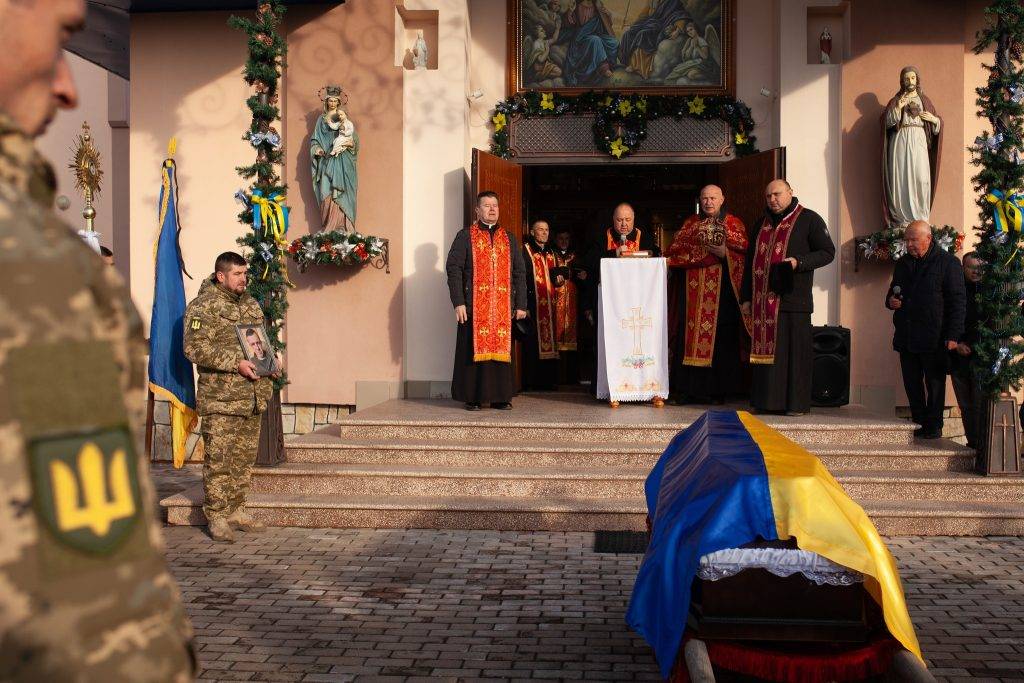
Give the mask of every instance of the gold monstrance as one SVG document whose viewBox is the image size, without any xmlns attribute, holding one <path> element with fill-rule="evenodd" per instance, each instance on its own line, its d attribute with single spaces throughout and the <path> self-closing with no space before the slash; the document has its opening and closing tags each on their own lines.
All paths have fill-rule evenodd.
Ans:
<svg viewBox="0 0 1024 683">
<path fill-rule="evenodd" d="M 83 122 L 82 131 L 77 137 L 73 147 L 73 161 L 68 165 L 75 175 L 77 189 L 83 193 L 85 202 L 83 213 L 85 220 L 87 233 L 94 233 L 94 221 L 96 213 L 92 203 L 94 198 L 100 193 L 103 173 L 100 167 L 100 154 L 94 145 L 88 122 Z"/>
</svg>

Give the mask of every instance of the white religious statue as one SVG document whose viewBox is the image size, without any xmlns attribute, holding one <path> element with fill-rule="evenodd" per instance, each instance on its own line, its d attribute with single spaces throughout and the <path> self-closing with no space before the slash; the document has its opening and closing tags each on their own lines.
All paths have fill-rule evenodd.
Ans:
<svg viewBox="0 0 1024 683">
<path fill-rule="evenodd" d="M 343 108 L 341 87 L 327 85 L 322 114 L 318 118 L 310 139 L 312 176 L 315 194 L 320 205 L 323 230 L 355 231 L 356 217 L 357 174 L 356 161 L 360 142 L 354 125 Z"/>
<path fill-rule="evenodd" d="M 429 55 L 429 51 L 422 31 L 419 31 L 412 51 L 413 57 L 413 65 L 416 70 L 422 70 L 427 69 L 427 64 Z"/>
<path fill-rule="evenodd" d="M 828 27 L 826 26 L 819 38 L 820 60 L 820 64 L 831 64 L 832 38 Z"/>
<path fill-rule="evenodd" d="M 919 71 L 913 65 L 902 68 L 900 75 L 901 89 L 888 103 L 882 116 L 883 139 L 882 152 L 883 206 L 886 224 L 894 228 L 904 227 L 915 220 L 929 221 L 936 186 L 941 122 L 930 99 L 922 93 Z"/>
</svg>

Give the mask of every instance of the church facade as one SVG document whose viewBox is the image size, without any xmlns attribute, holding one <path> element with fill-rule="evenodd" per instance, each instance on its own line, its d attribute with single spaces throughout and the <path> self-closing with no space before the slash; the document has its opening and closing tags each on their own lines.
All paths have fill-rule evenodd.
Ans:
<svg viewBox="0 0 1024 683">
<path fill-rule="evenodd" d="M 310 176 L 310 133 L 322 108 L 318 93 L 325 85 L 340 84 L 348 98 L 346 109 L 359 134 L 357 230 L 389 240 L 389 269 L 316 266 L 301 274 L 293 269 L 285 336 L 290 384 L 283 395 L 285 403 L 322 407 L 324 416 L 341 406 L 364 407 L 394 397 L 445 397 L 449 391 L 456 330 L 444 274 L 444 258 L 456 232 L 470 221 L 475 159 L 491 148 L 494 106 L 515 88 L 509 51 L 519 49 L 509 26 L 512 3 L 501 0 L 350 0 L 343 4 L 290 4 L 284 25 L 289 49 L 281 106 L 291 239 L 319 229 L 320 215 Z M 857 258 L 856 239 L 883 228 L 881 117 L 906 65 L 918 67 L 922 88 L 943 120 L 932 224 L 954 226 L 972 244 L 977 215 L 968 148 L 986 125 L 976 117 L 973 89 L 983 82 L 982 60 L 970 50 L 984 19 L 981 0 L 883 2 L 879 0 L 734 0 L 734 96 L 749 106 L 760 151 L 784 148 L 784 173 L 802 203 L 823 215 L 838 251 L 834 263 L 816 272 L 814 323 L 851 329 L 851 401 L 886 414 L 906 403 L 891 342 L 891 320 L 882 303 L 892 264 Z M 96 80 L 83 97 L 94 130 L 115 164 L 109 207 L 101 207 L 100 222 L 142 315 L 148 319 L 153 289 L 153 255 L 161 165 L 169 138 L 176 137 L 183 256 L 193 280 L 186 280 L 186 294 L 193 297 L 217 254 L 233 248 L 242 230 L 233 196 L 241 184 L 233 168 L 251 162 L 252 148 L 241 136 L 248 126 L 247 88 L 240 76 L 246 48 L 243 35 L 227 27 L 227 11 L 133 14 L 131 30 L 131 80 Z M 631 195 L 629 169 L 653 164 L 679 171 L 675 201 L 684 207 L 699 190 L 698 164 L 707 178 L 731 155 L 668 154 L 645 162 L 640 155 L 620 160 L 604 154 L 569 161 L 555 149 L 550 157 L 512 158 L 534 182 L 559 164 L 622 177 L 622 198 L 608 190 L 607 211 Z M 509 228 L 547 209 L 522 191 L 501 197 L 504 222 Z M 762 193 L 757 176 L 733 178 L 748 202 Z M 59 167 L 67 143 L 52 132 L 44 145 Z M 414 68 L 412 49 L 421 33 L 429 51 L 426 68 Z M 831 64 L 820 64 L 820 37 L 827 26 L 831 39 Z M 89 65 L 75 67 L 89 78 Z"/>
</svg>

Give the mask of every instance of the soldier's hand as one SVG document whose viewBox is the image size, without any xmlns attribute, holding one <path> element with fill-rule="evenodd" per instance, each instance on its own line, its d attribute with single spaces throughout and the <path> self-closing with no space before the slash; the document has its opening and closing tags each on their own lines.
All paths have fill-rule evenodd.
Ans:
<svg viewBox="0 0 1024 683">
<path fill-rule="evenodd" d="M 238 373 L 250 380 L 255 380 L 259 379 L 255 366 L 251 361 L 243 360 L 238 363 L 237 369 Z"/>
<path fill-rule="evenodd" d="M 275 379 L 280 378 L 283 372 L 283 355 L 279 352 L 275 354 L 276 363 L 275 364 L 275 371 L 271 374 Z"/>
</svg>

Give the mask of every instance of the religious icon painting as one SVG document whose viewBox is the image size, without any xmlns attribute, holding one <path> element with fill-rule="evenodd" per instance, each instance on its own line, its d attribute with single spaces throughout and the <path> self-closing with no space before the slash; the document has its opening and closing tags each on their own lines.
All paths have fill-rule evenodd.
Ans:
<svg viewBox="0 0 1024 683">
<path fill-rule="evenodd" d="M 264 325 L 253 325 L 241 324 L 236 326 L 236 330 L 245 358 L 255 365 L 257 376 L 264 377 L 275 374 L 279 369 L 273 349 L 269 342 L 269 338 Z"/>
<path fill-rule="evenodd" d="M 510 22 L 508 54 L 510 94 L 534 90 L 569 93 L 593 90 L 663 94 L 686 94 L 735 95 L 735 0 L 508 0 Z"/>
</svg>

